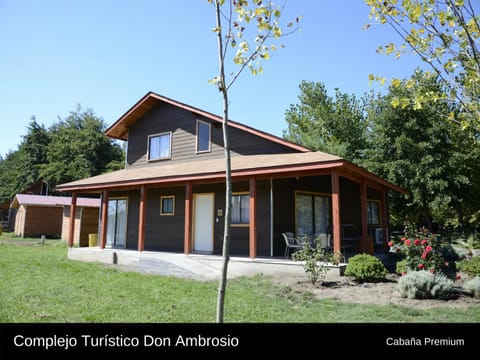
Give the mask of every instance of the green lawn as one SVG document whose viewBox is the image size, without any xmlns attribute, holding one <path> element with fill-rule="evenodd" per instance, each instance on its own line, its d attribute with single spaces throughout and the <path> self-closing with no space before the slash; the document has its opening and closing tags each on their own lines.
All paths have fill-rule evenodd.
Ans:
<svg viewBox="0 0 480 360">
<path fill-rule="evenodd" d="M 71 261 L 66 258 L 67 249 L 63 241 L 49 240 L 42 246 L 39 240 L 9 240 L 9 235 L 5 234 L 0 237 L 0 323 L 33 322 L 211 322 L 215 321 L 217 282 L 199 282 L 175 278 L 119 271 L 104 265 Z M 476 306 L 465 309 L 440 308 L 420 310 L 399 306 L 385 306 L 346 304 L 331 300 L 318 300 L 309 292 L 297 293 L 286 287 L 274 286 L 265 276 L 232 280 L 228 282 L 225 310 L 225 322 L 343 323 L 394 322 L 480 322 L 480 307 Z"/>
</svg>

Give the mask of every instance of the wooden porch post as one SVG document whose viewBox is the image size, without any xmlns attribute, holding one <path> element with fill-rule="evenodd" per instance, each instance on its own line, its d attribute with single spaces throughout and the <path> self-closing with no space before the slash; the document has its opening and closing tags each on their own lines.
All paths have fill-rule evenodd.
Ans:
<svg viewBox="0 0 480 360">
<path fill-rule="evenodd" d="M 69 227 L 68 246 L 73 248 L 74 240 L 75 220 L 76 216 L 77 204 L 77 192 L 73 192 L 72 194 L 70 210 L 70 220 Z"/>
<path fill-rule="evenodd" d="M 184 234 L 184 254 L 189 255 L 191 252 L 191 243 L 192 221 L 192 205 L 193 201 L 192 196 L 192 185 L 191 181 L 186 183 L 185 204 L 185 211 Z"/>
<path fill-rule="evenodd" d="M 138 240 L 138 251 L 143 251 L 144 249 L 145 233 L 145 220 L 146 214 L 147 196 L 147 191 L 145 187 L 145 185 L 142 185 L 140 189 L 140 194 L 139 213 L 139 217 Z"/>
<path fill-rule="evenodd" d="M 100 242 L 100 249 L 104 249 L 106 245 L 107 232 L 108 210 L 108 201 L 109 193 L 107 189 L 106 188 L 103 192 L 102 199 L 102 206 L 101 221 Z"/>
<path fill-rule="evenodd" d="M 256 181 L 254 177 L 250 177 L 249 184 L 249 191 L 250 195 L 249 200 L 249 218 L 250 222 L 249 231 L 249 257 L 253 259 L 256 257 L 257 250 L 256 227 Z"/>
<path fill-rule="evenodd" d="M 381 196 L 380 201 L 380 213 L 381 219 L 380 219 L 382 230 L 382 242 L 384 251 L 388 251 L 388 233 L 387 235 L 388 227 L 388 217 L 387 213 L 388 209 L 388 204 L 387 195 L 388 189 L 384 186 L 382 186 Z"/>
<path fill-rule="evenodd" d="M 360 187 L 360 198 L 361 220 L 362 233 L 361 237 L 360 250 L 362 252 L 373 254 L 373 248 L 371 249 L 369 248 L 368 227 L 368 216 L 367 211 L 368 213 L 367 206 L 368 206 L 367 201 L 367 191 L 366 180 L 367 179 L 363 178 Z"/>
<path fill-rule="evenodd" d="M 333 243 L 334 253 L 341 252 L 341 233 L 340 210 L 340 191 L 339 176 L 337 171 L 333 170 L 331 174 L 331 180 L 332 202 L 332 212 L 333 234 Z"/>
</svg>

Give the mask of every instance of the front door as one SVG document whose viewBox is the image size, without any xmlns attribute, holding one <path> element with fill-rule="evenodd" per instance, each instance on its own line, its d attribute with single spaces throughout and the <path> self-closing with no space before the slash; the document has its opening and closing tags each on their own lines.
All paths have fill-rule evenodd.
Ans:
<svg viewBox="0 0 480 360">
<path fill-rule="evenodd" d="M 196 252 L 209 253 L 213 253 L 213 236 L 214 214 L 214 193 L 208 193 L 206 194 L 194 194 L 194 230 L 193 228 L 194 243 L 193 250 Z"/>
</svg>

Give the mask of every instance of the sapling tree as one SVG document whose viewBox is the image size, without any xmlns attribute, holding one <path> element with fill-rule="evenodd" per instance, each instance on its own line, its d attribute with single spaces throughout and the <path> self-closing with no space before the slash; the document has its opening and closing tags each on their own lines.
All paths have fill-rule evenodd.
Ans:
<svg viewBox="0 0 480 360">
<path fill-rule="evenodd" d="M 256 0 L 207 0 L 214 6 L 216 17 L 216 25 L 213 30 L 217 37 L 218 51 L 219 74 L 209 81 L 218 87 L 223 103 L 223 139 L 224 143 L 226 196 L 223 244 L 222 252 L 223 260 L 221 277 L 218 289 L 216 319 L 217 323 L 222 323 L 224 318 L 224 302 L 226 289 L 229 257 L 232 198 L 231 163 L 228 127 L 229 111 L 229 90 L 244 70 L 248 68 L 254 76 L 263 72 L 262 62 L 269 59 L 271 54 L 281 46 L 277 41 L 282 37 L 298 30 L 299 17 L 287 24 L 283 25 L 280 20 L 285 4 L 278 6 L 270 1 Z M 227 71 L 227 60 L 231 59 L 236 66 L 231 72 Z"/>
</svg>

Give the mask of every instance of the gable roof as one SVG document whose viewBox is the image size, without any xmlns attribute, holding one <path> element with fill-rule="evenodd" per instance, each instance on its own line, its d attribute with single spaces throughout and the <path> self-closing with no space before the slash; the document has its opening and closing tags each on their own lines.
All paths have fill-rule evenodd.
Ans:
<svg viewBox="0 0 480 360">
<path fill-rule="evenodd" d="M 82 190 L 89 191 L 99 191 L 105 188 L 114 188 L 137 187 L 141 185 L 156 184 L 179 183 L 187 181 L 204 180 L 220 180 L 225 178 L 225 160 L 220 158 L 178 163 L 159 163 L 155 165 L 132 167 L 56 186 L 56 190 L 65 192 Z M 321 152 L 297 153 L 237 156 L 231 158 L 232 178 L 251 176 L 265 177 L 298 174 L 303 174 L 313 171 L 320 172 L 327 169 L 341 168 L 347 172 L 359 175 L 403 194 L 405 190 L 351 163 L 337 156 Z"/>
<path fill-rule="evenodd" d="M 66 206 L 70 206 L 72 198 L 71 197 L 55 196 L 47 196 L 27 194 L 17 194 L 12 202 L 11 207 L 15 208 L 21 205 L 40 206 L 51 206 L 55 207 Z M 77 206 L 82 207 L 100 207 L 100 199 L 96 198 L 91 198 L 77 197 Z"/>
<path fill-rule="evenodd" d="M 166 103 L 197 114 L 218 123 L 223 123 L 222 117 L 200 109 L 152 92 L 149 92 L 135 104 L 111 126 L 105 132 L 107 136 L 122 140 L 127 140 L 128 136 L 128 129 L 132 126 L 151 109 L 163 103 Z M 311 151 L 311 149 L 276 136 L 253 128 L 235 121 L 229 120 L 228 125 L 234 128 L 239 129 L 260 137 L 298 151 L 303 152 Z"/>
</svg>

